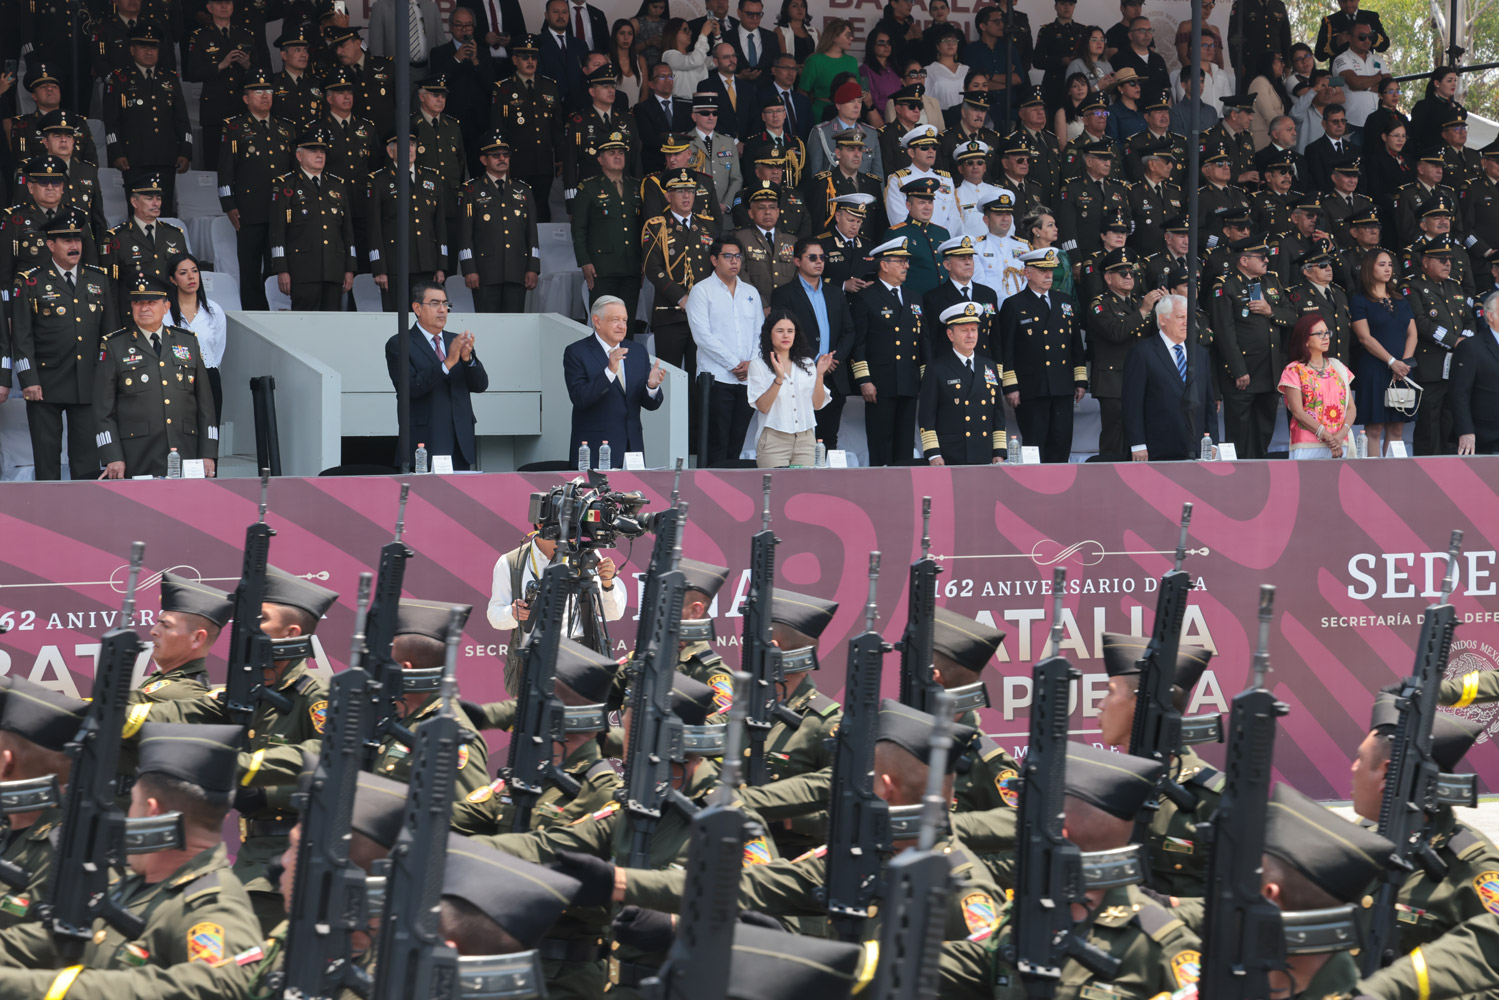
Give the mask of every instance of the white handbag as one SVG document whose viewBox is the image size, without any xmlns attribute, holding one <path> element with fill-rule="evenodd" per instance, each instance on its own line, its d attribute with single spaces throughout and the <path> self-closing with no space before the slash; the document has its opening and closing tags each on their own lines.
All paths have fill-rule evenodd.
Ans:
<svg viewBox="0 0 1499 1000">
<path fill-rule="evenodd" d="M 1393 377 L 1385 391 L 1384 406 L 1407 417 L 1413 417 L 1418 409 L 1421 395 L 1425 390 L 1407 376 L 1404 380 Z"/>
</svg>

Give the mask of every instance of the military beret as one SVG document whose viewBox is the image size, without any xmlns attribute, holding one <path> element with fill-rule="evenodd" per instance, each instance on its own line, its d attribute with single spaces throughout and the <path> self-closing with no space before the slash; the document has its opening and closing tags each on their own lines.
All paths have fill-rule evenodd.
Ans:
<svg viewBox="0 0 1499 1000">
<path fill-rule="evenodd" d="M 1483 728 L 1469 719 L 1439 711 L 1435 714 L 1432 732 L 1432 756 L 1443 772 L 1453 772 L 1482 732 Z M 1371 718 L 1371 729 L 1389 728 L 1394 729 L 1400 720 L 1396 694 L 1381 691 L 1375 698 Z"/>
<path fill-rule="evenodd" d="M 268 569 L 265 585 L 264 599 L 265 603 L 287 606 L 303 610 L 320 620 L 338 598 L 338 593 L 300 577 L 294 576 L 273 566 Z"/>
<path fill-rule="evenodd" d="M 560 641 L 554 676 L 591 704 L 600 704 L 606 702 L 611 694 L 618 666 L 617 662 L 574 640 L 564 637 Z"/>
<path fill-rule="evenodd" d="M 49 180 L 64 181 L 68 175 L 66 165 L 59 157 L 49 154 L 41 154 L 29 158 L 22 164 L 22 170 L 28 183 Z"/>
<path fill-rule="evenodd" d="M 519 859 L 475 840 L 449 832 L 441 895 L 459 898 L 476 908 L 527 949 L 536 947 L 570 904 L 581 885 L 577 879 L 549 868 Z"/>
<path fill-rule="evenodd" d="M 258 90 L 274 90 L 276 86 L 271 74 L 264 69 L 252 68 L 247 74 L 241 85 L 241 91 L 246 92 Z"/>
<path fill-rule="evenodd" d="M 82 211 L 74 207 L 68 207 L 59 210 L 57 214 L 45 227 L 46 239 L 54 239 L 74 237 L 81 237 L 87 225 L 87 218 Z"/>
<path fill-rule="evenodd" d="M 944 606 L 937 606 L 935 615 L 933 633 L 933 649 L 973 672 L 981 672 L 991 662 L 1004 638 L 1003 632 L 976 620 L 959 614 Z M 976 308 L 981 313 L 983 308 L 976 303 L 966 302 L 961 306 Z M 943 313 L 943 321 L 948 323 L 947 314 L 951 309 Z"/>
<path fill-rule="evenodd" d="M 354 831 L 387 848 L 394 846 L 401 829 L 409 789 L 407 785 L 362 771 L 358 775 L 351 826 Z"/>
<path fill-rule="evenodd" d="M 612 150 L 629 151 L 629 142 L 621 131 L 613 131 L 601 142 L 597 144 L 596 149 L 599 153 Z"/>
<path fill-rule="evenodd" d="M 704 725 L 708 717 L 718 712 L 714 699 L 714 690 L 707 685 L 679 672 L 674 675 L 671 692 L 671 705 L 673 713 L 677 715 L 685 725 L 694 726 Z"/>
<path fill-rule="evenodd" d="M 448 91 L 447 79 L 445 74 L 436 74 L 423 80 L 420 84 L 420 89 L 432 93 L 439 93 L 446 94 Z"/>
<path fill-rule="evenodd" d="M 1102 637 L 1102 654 L 1107 677 L 1138 675 L 1140 671 L 1138 661 L 1148 646 L 1148 638 L 1105 632 Z M 1212 656 L 1211 651 L 1197 646 L 1179 646 L 1173 678 L 1173 683 L 1178 692 L 1176 696 L 1180 708 L 1197 684 Z"/>
<path fill-rule="evenodd" d="M 780 588 L 775 588 L 772 599 L 771 618 L 773 622 L 780 623 L 814 639 L 818 638 L 830 623 L 839 606 L 838 602 L 803 594 Z"/>
<path fill-rule="evenodd" d="M 159 773 L 194 784 L 216 799 L 227 802 L 235 791 L 238 755 L 243 736 L 243 728 L 233 725 L 148 723 L 141 728 L 137 774 Z"/>
<path fill-rule="evenodd" d="M 394 635 L 420 635 L 442 642 L 447 640 L 451 609 L 455 606 L 463 608 L 462 620 L 464 624 L 472 610 L 471 606 L 411 599 L 401 599 L 398 605 Z"/>
<path fill-rule="evenodd" d="M 869 254 L 870 258 L 881 257 L 910 258 L 907 239 L 903 237 L 896 237 L 874 247 Z"/>
<path fill-rule="evenodd" d="M 935 723 L 934 717 L 891 699 L 882 699 L 878 718 L 878 742 L 890 742 L 911 753 L 925 764 L 931 764 L 931 736 Z M 953 724 L 948 728 L 954 739 L 947 760 L 946 772 L 952 773 L 963 750 L 975 736 L 975 730 L 968 726 Z"/>
<path fill-rule="evenodd" d="M 856 147 L 863 148 L 867 146 L 862 130 L 858 129 L 846 129 L 837 133 L 834 137 L 835 145 L 843 147 Z"/>
<path fill-rule="evenodd" d="M 1076 742 L 1067 744 L 1066 793 L 1087 802 L 1120 819 L 1133 819 L 1146 801 L 1154 795 L 1163 765 L 1148 759 Z"/>
<path fill-rule="evenodd" d="M 847 1000 L 858 982 L 863 981 L 870 959 L 861 945 L 817 938 L 742 923 L 735 925 L 727 1000 L 785 1000 L 798 997 L 815 997 L 819 1000 Z"/>
<path fill-rule="evenodd" d="M 49 83 L 61 87 L 61 82 L 57 75 L 49 67 L 47 63 L 39 63 L 34 67 L 29 68 L 24 83 L 25 88 L 29 93 L 41 85 Z"/>
<path fill-rule="evenodd" d="M 13 733 L 47 750 L 60 753 L 76 738 L 87 711 L 88 703 L 41 686 L 24 678 L 7 678 L 7 691 L 0 714 L 0 729 Z"/>
<path fill-rule="evenodd" d="M 1054 269 L 1060 266 L 1060 259 L 1055 248 L 1041 248 L 1029 251 L 1019 256 L 1019 260 L 1029 267 L 1040 269 Z"/>
<path fill-rule="evenodd" d="M 133 301 L 149 301 L 159 299 L 170 299 L 172 291 L 164 280 L 145 274 L 137 275 L 136 281 L 128 289 L 128 300 Z"/>
<path fill-rule="evenodd" d="M 758 180 L 751 187 L 749 192 L 744 199 L 751 204 L 762 201 L 779 202 L 780 195 L 777 185 L 768 180 Z"/>
<path fill-rule="evenodd" d="M 519 54 L 520 53 L 535 54 L 539 53 L 539 40 L 536 35 L 528 33 L 517 39 L 511 48 L 511 52 Z"/>
<path fill-rule="evenodd" d="M 966 235 L 951 238 L 943 242 L 937 247 L 937 251 L 944 256 L 972 256 L 976 253 L 972 238 Z"/>
<path fill-rule="evenodd" d="M 712 597 L 716 595 L 728 576 L 728 568 L 689 558 L 681 558 L 678 565 L 685 577 L 687 589 Z"/>
<path fill-rule="evenodd" d="M 1284 783 L 1277 783 L 1271 792 L 1266 819 L 1264 852 L 1284 862 L 1341 902 L 1348 903 L 1361 900 L 1374 880 L 1384 869 L 1394 845 L 1374 830 L 1345 819 Z"/>
<path fill-rule="evenodd" d="M 485 134 L 481 140 L 479 151 L 481 154 L 495 154 L 501 152 L 509 152 L 511 147 L 503 130 L 495 127 Z"/>
<path fill-rule="evenodd" d="M 863 91 L 857 80 L 849 79 L 839 86 L 833 94 L 833 101 L 834 105 L 846 103 L 856 100 L 862 100 Z"/>
<path fill-rule="evenodd" d="M 900 140 L 902 148 L 925 147 L 935 147 L 939 141 L 939 134 L 937 129 L 930 125 L 918 125 L 902 135 Z"/>
<path fill-rule="evenodd" d="M 1128 247 L 1121 247 L 1110 251 L 1102 257 L 1100 265 L 1105 273 L 1110 272 L 1121 271 L 1132 272 L 1139 263 L 1138 258 L 1131 253 Z"/>
<path fill-rule="evenodd" d="M 220 627 L 224 626 L 232 616 L 234 603 L 232 595 L 218 589 L 171 572 L 165 572 L 161 581 L 161 611 L 166 612 L 177 612 L 193 614 L 206 619 Z"/>
<path fill-rule="evenodd" d="M 907 182 L 901 186 L 900 190 L 908 198 L 922 198 L 935 199 L 936 194 L 941 185 L 939 180 L 934 177 L 921 177 Z"/>
</svg>

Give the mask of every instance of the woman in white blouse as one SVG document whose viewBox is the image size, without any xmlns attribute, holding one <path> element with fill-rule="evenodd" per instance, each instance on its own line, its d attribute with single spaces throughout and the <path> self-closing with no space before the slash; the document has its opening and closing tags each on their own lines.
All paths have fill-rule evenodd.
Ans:
<svg viewBox="0 0 1499 1000">
<path fill-rule="evenodd" d="M 792 313 L 783 309 L 772 309 L 762 326 L 759 356 L 751 359 L 747 373 L 747 395 L 758 412 L 761 429 L 756 443 L 757 466 L 761 468 L 811 467 L 815 459 L 815 411 L 827 404 L 829 396 L 823 380 L 833 361 L 833 352 L 815 358 L 808 341 Z"/>
<path fill-rule="evenodd" d="M 685 19 L 671 18 L 665 26 L 662 36 L 663 45 L 662 59 L 671 69 L 675 78 L 674 95 L 690 99 L 697 87 L 709 75 L 710 54 L 710 38 L 715 26 L 712 21 L 706 21 L 696 36 L 693 36 Z"/>
<path fill-rule="evenodd" d="M 223 400 L 220 367 L 226 344 L 226 320 L 223 308 L 209 300 L 203 288 L 197 259 L 189 253 L 181 253 L 168 260 L 167 275 L 177 291 L 171 305 L 171 325 L 194 333 L 198 340 L 203 361 L 207 371 L 217 413 L 222 420 Z"/>
</svg>

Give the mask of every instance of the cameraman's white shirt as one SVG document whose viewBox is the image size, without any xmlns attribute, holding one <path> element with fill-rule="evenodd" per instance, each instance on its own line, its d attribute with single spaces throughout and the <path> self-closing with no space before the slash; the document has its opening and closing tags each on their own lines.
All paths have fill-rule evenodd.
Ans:
<svg viewBox="0 0 1499 1000">
<path fill-rule="evenodd" d="M 520 624 L 513 615 L 511 605 L 517 596 L 523 597 L 528 583 L 538 580 L 548 563 L 529 540 L 520 550 L 523 561 L 521 576 L 521 595 L 512 595 L 510 586 L 511 572 L 504 555 L 494 565 L 490 600 L 487 609 L 487 620 L 495 629 L 508 632 Z M 603 613 L 606 621 L 617 621 L 623 618 L 626 610 L 627 598 L 623 577 L 615 577 L 612 589 L 601 591 Z M 577 639 L 582 633 L 582 621 L 574 625 L 572 637 Z M 564 615 L 564 622 L 572 612 L 574 601 L 570 600 Z"/>
</svg>

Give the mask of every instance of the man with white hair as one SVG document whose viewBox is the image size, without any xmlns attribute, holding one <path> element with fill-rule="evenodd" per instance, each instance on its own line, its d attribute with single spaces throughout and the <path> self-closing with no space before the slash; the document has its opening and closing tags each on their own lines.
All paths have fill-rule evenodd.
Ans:
<svg viewBox="0 0 1499 1000">
<path fill-rule="evenodd" d="M 1463 455 L 1499 452 L 1499 288 L 1488 293 L 1483 302 L 1485 327 L 1455 350 L 1449 398 L 1454 428 L 1458 436 L 1458 454 Z"/>
<path fill-rule="evenodd" d="M 642 347 L 623 342 L 630 323 L 626 303 L 617 296 L 605 295 L 594 299 L 590 319 L 594 333 L 566 346 L 563 357 L 564 378 L 573 407 L 568 458 L 577 457 L 581 442 L 589 442 L 590 467 L 597 467 L 600 445 L 609 443 L 612 463 L 622 461 L 625 453 L 645 451 L 640 411 L 659 409 L 663 398 L 660 386 L 666 376 L 657 359 L 653 365 Z"/>
<path fill-rule="evenodd" d="M 1154 311 L 1158 332 L 1137 342 L 1126 357 L 1123 376 L 1123 406 L 1124 436 L 1134 461 L 1163 460 L 1188 460 L 1198 457 L 1203 434 L 1217 442 L 1217 418 L 1208 351 L 1199 344 L 1187 344 L 1187 301 L 1183 295 L 1167 294 L 1156 300 Z"/>
</svg>

